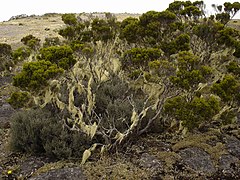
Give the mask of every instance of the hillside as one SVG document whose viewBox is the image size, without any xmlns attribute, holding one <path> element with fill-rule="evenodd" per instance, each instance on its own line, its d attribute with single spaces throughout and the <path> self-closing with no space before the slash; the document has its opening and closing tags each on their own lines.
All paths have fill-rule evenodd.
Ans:
<svg viewBox="0 0 240 180">
<path fill-rule="evenodd" d="M 150 11 L 143 14 L 112 14 L 108 13 L 88 14 L 47 14 L 43 16 L 34 16 L 14 19 L 0 23 L 0 73 L 0 179 L 129 179 L 240 179 L 240 41 L 239 20 L 230 20 L 231 11 L 227 11 L 222 14 L 205 18 L 203 16 L 203 2 L 198 1 L 194 3 L 177 1 L 170 4 L 167 10 L 160 12 Z M 231 4 L 231 8 L 236 8 L 237 4 Z M 226 11 L 230 4 L 225 4 Z"/>
</svg>

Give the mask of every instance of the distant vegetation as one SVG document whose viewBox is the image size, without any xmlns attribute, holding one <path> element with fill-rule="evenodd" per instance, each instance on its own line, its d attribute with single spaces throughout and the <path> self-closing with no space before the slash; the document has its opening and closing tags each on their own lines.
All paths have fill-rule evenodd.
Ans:
<svg viewBox="0 0 240 180">
<path fill-rule="evenodd" d="M 13 94 L 9 101 L 17 108 L 23 107 L 27 99 L 22 96 L 26 91 L 34 103 L 26 113 L 20 113 L 13 118 L 12 131 L 12 150 L 34 153 L 42 153 L 59 158 L 77 156 L 84 152 L 83 164 L 94 150 L 98 149 L 102 152 L 119 148 L 125 148 L 129 142 L 136 140 L 140 135 L 153 132 L 165 133 L 175 127 L 174 133 L 185 133 L 191 131 L 197 131 L 204 127 L 210 127 L 217 121 L 219 127 L 228 124 L 234 124 L 239 109 L 240 99 L 240 61 L 240 35 L 239 31 L 227 26 L 232 17 L 240 10 L 240 3 L 225 3 L 221 6 L 213 5 L 217 14 L 206 18 L 204 1 L 175 1 L 163 12 L 149 11 L 137 18 L 128 17 L 119 23 L 114 15 L 107 13 L 103 19 L 93 17 L 86 20 L 74 14 L 62 14 L 62 19 L 66 26 L 58 32 L 65 39 L 61 42 L 58 38 L 46 39 L 42 48 L 39 39 L 31 35 L 21 38 L 25 46 L 12 52 L 11 47 L 5 44 L 0 45 L 1 70 L 8 69 L 16 63 L 24 63 L 21 72 L 17 73 L 13 79 L 13 85 L 22 90 Z"/>
</svg>

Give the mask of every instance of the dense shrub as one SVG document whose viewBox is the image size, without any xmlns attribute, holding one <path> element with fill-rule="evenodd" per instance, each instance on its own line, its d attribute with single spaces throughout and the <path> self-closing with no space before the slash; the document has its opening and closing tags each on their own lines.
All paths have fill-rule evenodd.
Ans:
<svg viewBox="0 0 240 180">
<path fill-rule="evenodd" d="M 30 35 L 26 35 L 28 36 L 23 37 L 21 40 L 22 43 L 27 46 L 34 50 L 36 50 L 39 46 L 40 48 L 40 41 L 41 41 L 40 39 L 35 37 L 36 36 Z"/>
<path fill-rule="evenodd" d="M 205 82 L 212 72 L 212 70 L 211 68 L 207 66 L 201 65 L 199 57 L 196 56 L 191 53 L 186 51 L 183 51 L 178 54 L 177 62 L 178 68 L 178 69 L 175 76 L 170 77 L 172 82 L 176 85 L 180 87 L 188 90 L 195 87 L 201 82 Z"/>
<path fill-rule="evenodd" d="M 94 19 L 92 23 L 91 24 L 91 28 L 93 33 L 94 41 L 98 41 L 100 40 L 106 42 L 111 39 L 112 39 L 114 35 L 109 24 L 108 23 L 108 22 L 102 19 Z"/>
<path fill-rule="evenodd" d="M 62 20 L 65 24 L 70 25 L 76 25 L 77 23 L 77 19 L 75 15 L 76 14 L 63 14 L 62 16 Z"/>
<path fill-rule="evenodd" d="M 19 48 L 14 51 L 13 52 L 13 60 L 16 61 L 23 61 L 25 59 L 30 56 L 31 52 L 32 51 L 28 48 L 25 47 L 21 47 Z"/>
<path fill-rule="evenodd" d="M 0 71 L 9 70 L 14 64 L 12 60 L 12 50 L 11 46 L 5 43 L 0 43 Z"/>
<path fill-rule="evenodd" d="M 11 56 L 12 50 L 11 46 L 5 43 L 0 43 L 0 56 Z"/>
<path fill-rule="evenodd" d="M 136 43 L 139 39 L 139 30 L 140 32 L 139 20 L 135 18 L 130 17 L 125 19 L 124 19 L 121 24 L 120 29 L 121 27 L 120 32 L 120 37 L 121 39 L 125 39 L 130 43 Z"/>
<path fill-rule="evenodd" d="M 169 42 L 164 42 L 161 44 L 161 48 L 166 54 L 167 55 L 175 54 L 180 51 L 186 51 L 190 50 L 190 36 L 186 34 L 182 34 L 178 36 L 173 40 Z"/>
<path fill-rule="evenodd" d="M 61 44 L 60 39 L 57 37 L 48 37 L 50 38 L 45 38 L 45 42 L 43 43 L 43 47 L 56 46 Z"/>
<path fill-rule="evenodd" d="M 81 157 L 82 153 L 89 145 L 89 140 L 82 134 L 78 132 L 70 131 L 64 128 L 61 121 L 56 116 L 45 110 L 42 110 L 32 110 L 20 112 L 15 115 L 12 119 L 11 124 L 10 147 L 12 151 L 28 153 L 35 154 L 44 154 L 50 157 L 59 158 L 59 159 L 73 157 Z"/>
<path fill-rule="evenodd" d="M 21 88 L 25 90 L 36 90 L 47 85 L 47 81 L 52 78 L 56 77 L 59 74 L 63 72 L 63 69 L 57 67 L 57 65 L 52 63 L 48 61 L 41 60 L 41 61 L 25 63 L 23 66 L 23 70 L 13 78 L 13 85 Z"/>
<path fill-rule="evenodd" d="M 40 49 L 40 53 L 38 57 L 38 59 L 42 60 L 49 61 L 52 63 L 55 63 L 60 67 L 64 69 L 68 69 L 72 67 L 76 62 L 76 61 L 73 56 L 73 51 L 70 46 L 64 45 L 66 46 L 52 46 Z"/>
<path fill-rule="evenodd" d="M 149 61 L 157 60 L 161 55 L 162 54 L 160 50 L 156 48 L 132 48 L 131 50 L 127 50 L 123 55 L 123 62 L 122 60 L 123 65 L 127 68 L 132 66 L 139 67 L 143 66 L 141 67 L 147 66 Z"/>
<path fill-rule="evenodd" d="M 219 103 L 217 99 L 213 97 L 205 98 L 201 98 L 197 97 L 193 98 L 190 102 L 186 100 L 186 98 L 185 97 L 177 96 L 177 97 L 170 99 L 165 103 L 164 108 L 164 112 L 170 116 L 178 121 L 182 121 L 184 126 L 191 130 L 198 127 L 201 123 L 207 123 L 211 122 L 212 117 L 218 112 L 220 108 Z"/>
<path fill-rule="evenodd" d="M 223 80 L 217 82 L 212 86 L 211 91 L 216 94 L 220 97 L 221 97 L 223 101 L 235 101 L 240 102 L 240 93 L 239 95 L 240 89 L 240 83 L 234 76 L 230 75 L 226 75 L 223 79 Z"/>
<path fill-rule="evenodd" d="M 230 62 L 227 66 L 227 68 L 228 72 L 232 73 L 237 76 L 240 77 L 240 64 L 237 63 L 237 61 L 234 61 Z"/>
<path fill-rule="evenodd" d="M 13 92 L 8 100 L 7 100 L 10 105 L 14 108 L 19 109 L 17 108 L 28 107 L 31 103 L 31 97 L 29 93 L 25 92 L 17 91 L 19 92 Z"/>
</svg>

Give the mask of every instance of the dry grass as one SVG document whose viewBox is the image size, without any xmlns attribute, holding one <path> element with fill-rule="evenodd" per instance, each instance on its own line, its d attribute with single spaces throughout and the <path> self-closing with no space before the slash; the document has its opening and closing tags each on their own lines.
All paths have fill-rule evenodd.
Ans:
<svg viewBox="0 0 240 180">
<path fill-rule="evenodd" d="M 61 19 L 61 14 L 48 14 L 50 15 L 36 16 L 30 17 L 12 20 L 4 22 L 0 22 L 0 42 L 2 43 L 6 43 L 12 45 L 12 48 L 15 49 L 23 45 L 20 40 L 25 36 L 32 34 L 34 36 L 41 39 L 41 42 L 44 42 L 45 38 L 48 37 L 57 37 L 61 38 L 57 31 L 65 26 L 62 20 Z M 141 14 L 133 14 L 124 13 L 120 14 L 116 14 L 117 20 L 121 21 L 129 16 L 138 18 Z M 93 12 L 92 17 L 98 17 L 100 18 L 105 16 L 105 13 L 94 13 Z M 85 18 L 90 16 L 88 15 L 90 14 L 82 14 L 81 17 Z"/>
</svg>

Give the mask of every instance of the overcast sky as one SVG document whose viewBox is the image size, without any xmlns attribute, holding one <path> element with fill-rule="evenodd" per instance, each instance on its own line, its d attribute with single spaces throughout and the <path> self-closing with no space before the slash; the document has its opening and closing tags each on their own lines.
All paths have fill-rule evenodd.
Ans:
<svg viewBox="0 0 240 180">
<path fill-rule="evenodd" d="M 4 21 L 8 19 L 13 16 L 22 14 L 33 15 L 31 14 L 41 15 L 47 13 L 66 13 L 95 12 L 109 12 L 122 13 L 126 12 L 133 13 L 143 13 L 152 10 L 161 11 L 167 8 L 169 3 L 173 2 L 173 0 L 1 0 L 2 2 L 0 8 L 0 21 Z M 208 9 L 211 10 L 211 4 L 222 4 L 227 1 L 228 2 L 236 2 L 233 0 L 205 0 L 204 2 L 208 5 Z M 238 14 L 236 18 L 240 18 L 240 14 Z"/>
</svg>

